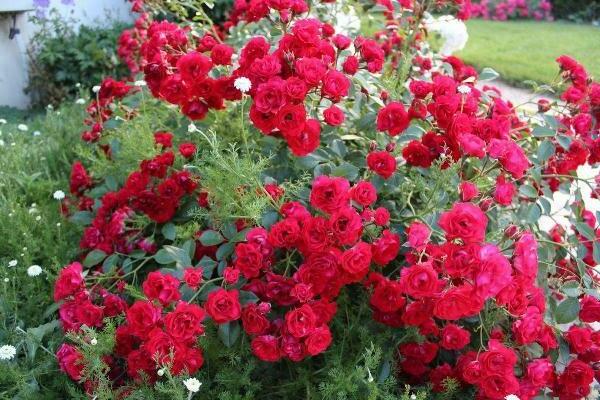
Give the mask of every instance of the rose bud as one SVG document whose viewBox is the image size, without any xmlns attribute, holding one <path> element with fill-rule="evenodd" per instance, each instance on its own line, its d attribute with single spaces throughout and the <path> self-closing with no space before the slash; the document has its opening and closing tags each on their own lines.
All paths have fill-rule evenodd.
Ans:
<svg viewBox="0 0 600 400">
<path fill-rule="evenodd" d="M 538 112 L 540 113 L 544 113 L 549 111 L 550 109 L 550 102 L 546 99 L 539 99 L 538 102 Z"/>
<path fill-rule="evenodd" d="M 493 199 L 489 198 L 485 199 L 480 203 L 480 206 L 481 210 L 485 212 L 489 210 L 493 204 Z"/>
<path fill-rule="evenodd" d="M 386 147 L 386 151 L 389 152 L 393 152 L 396 146 L 396 143 L 394 142 L 390 142 Z"/>
<path fill-rule="evenodd" d="M 505 237 L 510 239 L 511 238 L 516 238 L 519 233 L 519 228 L 515 225 L 511 224 L 505 228 L 504 233 Z"/>
</svg>

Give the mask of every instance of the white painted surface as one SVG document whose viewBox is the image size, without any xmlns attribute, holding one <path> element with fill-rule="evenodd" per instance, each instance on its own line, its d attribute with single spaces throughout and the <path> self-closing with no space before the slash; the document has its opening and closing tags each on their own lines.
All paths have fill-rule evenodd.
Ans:
<svg viewBox="0 0 600 400">
<path fill-rule="evenodd" d="M 28 58 L 26 52 L 37 26 L 30 21 L 30 17 L 35 11 L 17 14 L 17 27 L 21 32 L 13 40 L 9 40 L 9 32 L 12 25 L 12 18 L 5 14 L 0 13 L 0 106 L 7 105 L 25 109 L 30 102 L 23 90 L 27 86 L 28 72 Z M 103 25 L 112 20 L 128 21 L 133 19 L 130 10 L 130 3 L 125 0 L 74 0 L 74 5 L 64 5 L 61 0 L 50 0 L 50 9 L 55 8 L 65 18 L 78 20 L 78 24 L 93 25 Z M 25 8 L 33 8 L 33 0 L 22 2 L 28 4 Z M 8 2 L 11 0 L 0 0 L 0 3 Z M 1 11 L 3 4 L 0 4 Z"/>
</svg>

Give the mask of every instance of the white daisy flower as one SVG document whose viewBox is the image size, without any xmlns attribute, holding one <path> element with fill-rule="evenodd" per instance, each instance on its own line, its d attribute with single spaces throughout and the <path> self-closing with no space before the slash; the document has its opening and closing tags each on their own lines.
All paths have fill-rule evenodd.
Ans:
<svg viewBox="0 0 600 400">
<path fill-rule="evenodd" d="M 163 368 L 161 368 L 157 371 L 157 375 L 161 377 L 163 376 L 165 372 Z"/>
<path fill-rule="evenodd" d="M 13 267 L 17 266 L 18 262 L 18 261 L 14 259 L 10 261 L 9 261 L 8 265 L 9 267 Z"/>
<path fill-rule="evenodd" d="M 92 338 L 90 342 L 91 345 L 93 346 L 97 345 L 98 342 L 96 338 Z"/>
<path fill-rule="evenodd" d="M 234 83 L 234 87 L 243 93 L 246 93 L 251 89 L 252 85 L 251 81 L 248 78 L 244 77 L 239 77 L 235 79 Z"/>
<path fill-rule="evenodd" d="M 471 92 L 471 88 L 469 86 L 465 85 L 459 85 L 457 89 L 459 93 L 464 94 L 469 94 Z"/>
<path fill-rule="evenodd" d="M 194 123 L 190 123 L 188 126 L 188 133 L 192 133 L 196 131 L 197 129 Z"/>
<path fill-rule="evenodd" d="M 18 130 L 21 131 L 26 131 L 28 130 L 28 126 L 25 124 L 18 124 L 17 127 Z"/>
<path fill-rule="evenodd" d="M 41 132 L 38 130 L 37 130 L 33 132 L 33 136 L 36 137 L 41 135 Z"/>
<path fill-rule="evenodd" d="M 10 281 L 9 278 L 4 278 L 4 282 L 7 283 Z"/>
<path fill-rule="evenodd" d="M 29 267 L 28 266 L 27 272 L 28 276 L 33 277 L 39 276 L 43 271 L 41 267 L 38 265 L 33 265 Z"/>
<path fill-rule="evenodd" d="M 0 360 L 10 360 L 14 358 L 16 354 L 16 349 L 14 346 L 10 345 L 2 345 L 4 346 L 0 346 Z"/>
<path fill-rule="evenodd" d="M 193 393 L 195 393 L 199 391 L 202 384 L 198 379 L 194 378 L 189 378 L 185 380 L 184 379 L 183 383 L 188 390 Z"/>
<path fill-rule="evenodd" d="M 61 200 L 65 198 L 65 194 L 62 190 L 58 190 L 53 193 L 53 198 L 60 201 Z"/>
<path fill-rule="evenodd" d="M 40 221 L 42 218 L 42 217 L 38 215 L 35 219 L 36 221 Z"/>
<path fill-rule="evenodd" d="M 86 103 L 85 99 L 81 98 L 80 98 L 76 100 L 75 103 L 81 105 L 85 104 Z"/>
<path fill-rule="evenodd" d="M 94 93 L 98 93 L 101 87 L 102 86 L 97 85 L 95 86 L 94 87 L 93 85 L 92 90 Z"/>
</svg>

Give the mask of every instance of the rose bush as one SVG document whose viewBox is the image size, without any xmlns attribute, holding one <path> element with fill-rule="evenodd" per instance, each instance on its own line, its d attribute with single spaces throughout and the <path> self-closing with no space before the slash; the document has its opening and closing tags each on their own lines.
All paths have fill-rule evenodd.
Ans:
<svg viewBox="0 0 600 400">
<path fill-rule="evenodd" d="M 443 58 L 428 52 L 421 20 L 439 7 L 452 8 L 463 18 L 469 16 L 469 1 L 381 1 L 370 9 L 382 13 L 384 27 L 371 38 L 344 32 L 329 4 L 253 0 L 235 2 L 227 22 L 216 27 L 199 8 L 201 24 L 155 19 L 156 2 L 134 1 L 134 9 L 142 13 L 134 29 L 122 34 L 120 53 L 143 79 L 135 84 L 105 79 L 88 109 L 81 162 L 73 164 L 69 197 L 63 201 L 62 213 L 85 226 L 80 243 L 81 258 L 65 267 L 56 280 L 54 294 L 66 340 L 56 353 L 61 368 L 91 396 L 124 398 L 185 397 L 183 379 L 198 377 L 205 395 L 223 398 L 281 398 L 304 397 L 396 398 L 408 395 L 404 383 L 422 398 L 532 399 L 539 395 L 569 400 L 589 396 L 599 375 L 600 339 L 595 323 L 600 321 L 600 298 L 595 267 L 600 261 L 596 215 L 587 210 L 582 195 L 583 187 L 597 197 L 597 182 L 578 177 L 578 167 L 599 162 L 600 87 L 575 60 L 565 56 L 558 58 L 564 88 L 561 104 L 540 101 L 537 115 L 524 115 L 492 86 L 476 85 L 495 75 L 490 69 L 479 74 L 456 57 Z M 566 223 L 544 232 L 538 223 L 541 216 L 557 221 L 551 202 L 556 192 L 569 192 Z M 226 374 L 231 365 L 240 371 Z"/>
</svg>

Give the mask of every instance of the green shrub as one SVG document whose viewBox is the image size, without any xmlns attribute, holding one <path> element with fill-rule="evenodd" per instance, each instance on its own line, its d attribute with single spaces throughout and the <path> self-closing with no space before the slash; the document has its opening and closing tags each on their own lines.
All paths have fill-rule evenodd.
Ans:
<svg viewBox="0 0 600 400">
<path fill-rule="evenodd" d="M 62 19 L 52 12 L 48 19 L 33 19 L 41 27 L 32 40 L 32 45 L 28 51 L 30 60 L 29 73 L 29 84 L 25 91 L 31 94 L 33 107 L 44 107 L 49 104 L 58 105 L 61 100 L 74 96 L 77 92 L 79 84 L 88 89 L 100 83 L 105 76 L 122 77 L 127 76 L 127 68 L 121 64 L 117 55 L 117 42 L 121 31 L 126 27 L 121 23 L 98 27 L 81 26 L 78 30 L 73 29 L 74 21 Z"/>
<path fill-rule="evenodd" d="M 586 0 L 552 0 L 553 12 L 554 16 L 558 19 L 569 19 L 579 21 L 592 21 L 600 19 L 600 1 L 592 0 L 594 1 Z"/>
</svg>

